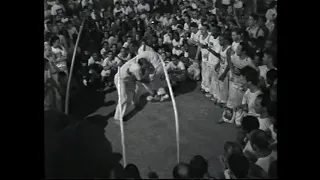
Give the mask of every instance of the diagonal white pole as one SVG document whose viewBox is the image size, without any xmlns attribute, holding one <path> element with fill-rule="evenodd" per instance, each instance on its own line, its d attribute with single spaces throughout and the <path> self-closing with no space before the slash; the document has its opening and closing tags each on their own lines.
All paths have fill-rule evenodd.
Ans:
<svg viewBox="0 0 320 180">
<path fill-rule="evenodd" d="M 179 121 L 177 108 L 173 92 L 169 77 L 169 76 L 166 69 L 164 61 L 162 59 L 158 53 L 158 55 L 161 61 L 161 63 L 163 67 L 164 72 L 166 80 L 168 85 L 169 91 L 171 98 L 173 106 L 174 113 L 175 119 L 176 135 L 177 154 L 177 163 L 181 162 L 180 161 L 180 143 L 179 126 Z"/>
<path fill-rule="evenodd" d="M 69 112 L 69 104 L 70 88 L 71 80 L 72 78 L 74 65 L 75 57 L 77 50 L 80 38 L 83 28 L 85 20 L 85 18 L 82 22 L 78 35 L 75 46 L 74 45 L 74 50 L 73 54 L 72 59 L 68 80 L 66 92 L 65 107 L 65 114 L 68 114 Z"/>
<path fill-rule="evenodd" d="M 121 139 L 122 148 L 123 160 L 123 165 L 125 168 L 127 164 L 126 157 L 125 140 L 125 139 L 123 123 L 123 117 L 124 113 L 122 112 L 121 99 L 121 91 L 120 74 L 120 67 L 118 67 L 118 71 L 117 84 L 118 100 L 118 104 L 116 108 L 119 108 L 120 116 L 120 123 Z"/>
</svg>

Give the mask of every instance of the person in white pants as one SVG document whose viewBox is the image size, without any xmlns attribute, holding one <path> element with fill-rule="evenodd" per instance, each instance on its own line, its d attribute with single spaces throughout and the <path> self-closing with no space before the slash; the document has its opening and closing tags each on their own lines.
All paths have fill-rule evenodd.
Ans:
<svg viewBox="0 0 320 180">
<path fill-rule="evenodd" d="M 198 57 L 200 52 L 201 52 L 201 73 L 202 77 L 201 88 L 202 91 L 208 93 L 210 92 L 210 76 L 208 68 L 208 56 L 209 54 L 208 47 L 210 36 L 212 37 L 208 32 L 209 26 L 206 24 L 205 24 L 200 28 L 201 34 L 199 38 L 199 45 L 196 57 Z"/>
<path fill-rule="evenodd" d="M 241 76 L 240 72 L 244 67 L 249 66 L 254 68 L 255 67 L 253 63 L 251 58 L 248 55 L 249 50 L 249 46 L 241 42 L 237 47 L 237 49 L 235 53 L 231 55 L 231 62 L 229 62 L 230 71 L 229 88 L 228 95 L 227 106 L 222 116 L 222 118 L 223 119 L 219 120 L 219 123 L 225 122 L 232 123 L 239 120 L 240 119 L 242 115 L 242 111 L 237 111 L 234 109 L 240 105 L 241 105 L 242 99 L 246 89 L 244 86 L 245 84 L 244 78 Z"/>
<path fill-rule="evenodd" d="M 114 117 L 115 122 L 119 125 L 120 118 L 125 116 L 127 112 L 128 112 L 138 105 L 139 98 L 139 87 L 137 82 L 146 82 L 150 81 L 149 74 L 154 73 L 154 67 L 150 62 L 143 58 L 139 58 L 131 61 L 129 61 L 122 66 L 117 74 L 115 75 L 114 82 L 117 88 L 118 94 L 120 90 L 121 101 L 117 103 L 116 111 Z M 121 105 L 121 111 L 119 110 Z M 126 118 L 123 119 L 126 121 Z M 118 86 L 120 83 L 120 87 Z"/>
</svg>

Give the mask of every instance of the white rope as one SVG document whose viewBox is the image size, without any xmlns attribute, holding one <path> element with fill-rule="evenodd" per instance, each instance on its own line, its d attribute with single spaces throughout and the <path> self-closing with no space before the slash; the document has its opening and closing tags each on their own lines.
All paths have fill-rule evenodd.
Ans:
<svg viewBox="0 0 320 180">
<path fill-rule="evenodd" d="M 117 82 L 118 80 L 117 84 L 118 100 L 118 107 L 116 108 L 119 108 L 120 116 L 120 123 L 121 139 L 122 148 L 123 160 L 123 165 L 125 168 L 127 164 L 126 157 L 125 140 L 125 139 L 123 123 L 123 117 L 124 113 L 122 112 L 121 93 L 120 72 L 120 68 L 118 65 L 118 71 L 117 75 L 118 73 Z"/>
<path fill-rule="evenodd" d="M 171 98 L 173 106 L 174 113 L 175 119 L 176 135 L 177 154 L 177 163 L 181 162 L 180 161 L 180 143 L 179 126 L 179 122 L 178 113 L 174 96 L 172 88 L 169 77 L 168 73 L 167 73 L 164 61 L 162 59 L 158 53 L 159 57 L 159 58 L 163 67 L 164 72 L 166 80 L 168 85 L 169 91 Z"/>
</svg>

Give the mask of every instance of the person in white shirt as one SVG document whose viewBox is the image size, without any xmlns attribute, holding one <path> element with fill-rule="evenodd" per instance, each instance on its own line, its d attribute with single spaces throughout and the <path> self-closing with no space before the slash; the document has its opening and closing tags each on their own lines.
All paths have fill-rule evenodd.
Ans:
<svg viewBox="0 0 320 180">
<path fill-rule="evenodd" d="M 166 69 L 168 73 L 171 83 L 173 87 L 178 86 L 180 83 L 185 81 L 186 79 L 186 69 L 182 61 L 179 60 L 177 55 L 172 55 L 171 59 L 171 63 L 170 61 L 166 66 Z"/>
<path fill-rule="evenodd" d="M 65 13 L 66 11 L 64 7 L 63 4 L 60 3 L 60 0 L 56 0 L 55 3 L 51 8 L 51 15 L 55 16 L 56 14 L 57 16 L 57 10 L 62 9 Z"/>
<path fill-rule="evenodd" d="M 163 44 L 167 44 L 171 46 L 172 45 L 173 33 L 173 32 L 170 28 L 164 36 L 163 39 Z"/>
<path fill-rule="evenodd" d="M 100 55 L 103 56 L 109 49 L 109 45 L 107 41 L 104 41 L 103 43 L 103 47 L 100 51 Z"/>
<path fill-rule="evenodd" d="M 116 2 L 115 5 L 115 7 L 113 11 L 113 15 L 116 16 L 117 13 L 124 13 L 124 9 L 121 7 L 119 2 Z"/>
<path fill-rule="evenodd" d="M 201 32 L 202 31 L 198 30 L 198 25 L 194 22 L 193 21 L 190 25 L 190 29 L 191 33 L 190 38 L 188 40 L 189 45 L 193 46 L 197 46 L 199 42 L 199 38 L 201 34 Z"/>
<path fill-rule="evenodd" d="M 51 49 L 53 54 L 54 64 L 58 67 L 60 72 L 64 72 L 67 76 L 68 75 L 67 62 L 66 63 L 67 57 L 67 52 L 66 50 L 61 44 L 59 37 L 55 36 L 51 38 Z"/>
<path fill-rule="evenodd" d="M 209 26 L 205 24 L 200 28 L 201 34 L 199 38 L 199 46 L 197 52 L 196 59 L 197 59 L 201 51 L 201 57 L 200 57 L 202 62 L 201 65 L 201 70 L 202 68 L 201 74 L 202 76 L 201 89 L 203 92 L 208 93 L 210 92 L 210 81 L 211 79 L 208 68 L 208 62 L 209 52 L 207 48 L 208 48 L 210 37 L 213 37 L 208 33 L 209 27 Z"/>
<path fill-rule="evenodd" d="M 239 118 L 241 118 L 242 113 L 240 112 L 242 111 L 237 111 L 235 108 L 241 105 L 242 100 L 245 92 L 244 85 L 244 80 L 240 73 L 241 69 L 242 69 L 247 66 L 254 67 L 253 63 L 251 59 L 248 55 L 250 49 L 247 45 L 241 42 L 237 47 L 237 49 L 235 53 L 231 55 L 230 61 L 229 63 L 230 73 L 228 98 L 227 103 L 227 107 L 224 112 L 222 116 L 223 121 L 225 122 L 232 123 Z M 229 114 L 230 112 L 230 115 L 226 115 Z"/>
<path fill-rule="evenodd" d="M 88 60 L 88 66 L 92 65 L 93 64 L 97 64 L 101 65 L 101 60 L 98 55 L 98 53 L 94 52 L 90 58 Z"/>
<path fill-rule="evenodd" d="M 228 88 L 229 82 L 229 76 L 228 76 L 230 68 L 229 69 L 229 64 L 231 56 L 231 37 L 227 36 L 220 36 L 219 42 L 221 46 L 220 52 L 215 55 L 221 59 L 216 67 L 216 70 L 218 74 L 218 85 L 217 98 L 217 102 L 221 107 L 225 107 L 227 102 L 228 96 L 229 86 Z"/>
<path fill-rule="evenodd" d="M 109 85 L 111 85 L 113 78 L 117 71 L 117 67 L 121 65 L 123 63 L 120 61 L 116 61 L 111 50 L 107 52 L 104 53 L 107 54 L 107 57 L 105 58 L 101 64 L 103 69 L 101 72 L 101 82 L 104 83 L 106 79 L 107 80 L 106 84 Z"/>
<path fill-rule="evenodd" d="M 237 141 L 242 145 L 244 145 L 243 152 L 250 162 L 256 162 L 257 159 L 255 155 L 254 156 L 254 151 L 249 140 L 249 136 L 252 131 L 259 129 L 259 122 L 257 118 L 253 116 L 244 116 L 243 119 L 242 125 L 238 134 Z"/>
<path fill-rule="evenodd" d="M 149 4 L 146 3 L 145 0 L 141 0 L 141 1 L 137 6 L 137 10 L 140 15 L 140 18 L 143 19 L 146 17 L 146 12 L 147 14 L 150 10 L 150 8 Z"/>
<path fill-rule="evenodd" d="M 215 67 L 216 67 L 220 60 L 219 59 L 216 55 L 220 53 L 221 49 L 221 46 L 219 42 L 219 37 L 216 31 L 212 31 L 211 35 L 209 39 L 208 48 L 209 53 L 208 58 L 208 64 L 207 62 L 208 67 L 207 68 L 209 76 L 209 93 L 205 95 L 207 96 L 205 97 L 211 97 L 212 102 L 217 100 L 218 86 L 218 75 L 216 71 L 215 72 Z M 216 39 L 215 37 L 216 35 Z"/>
<path fill-rule="evenodd" d="M 267 110 L 267 106 L 270 100 L 270 98 L 269 94 L 261 94 L 259 95 L 258 95 L 255 101 L 255 107 L 254 105 L 255 110 L 260 116 L 258 117 L 259 123 L 259 129 L 264 130 L 262 131 L 267 131 L 271 125 L 272 123 L 272 121 L 270 115 L 269 115 Z"/>
<path fill-rule="evenodd" d="M 180 37 L 179 33 L 176 30 L 173 35 L 172 46 L 173 46 L 172 50 L 172 54 L 175 55 L 180 56 L 182 54 L 182 50 L 181 49 L 183 45 L 183 41 L 184 39 Z"/>
<path fill-rule="evenodd" d="M 277 160 L 277 153 L 276 151 L 272 151 L 269 147 L 269 137 L 267 133 L 265 131 L 258 129 L 259 130 L 255 130 L 250 133 L 249 138 L 250 142 L 255 154 L 257 157 L 258 158 L 255 164 L 259 166 L 260 166 L 267 174 L 271 163 L 276 160 Z"/>
<path fill-rule="evenodd" d="M 126 63 L 121 67 L 119 72 L 115 75 L 114 82 L 117 88 L 119 94 L 120 90 L 121 102 L 117 103 L 116 111 L 114 117 L 116 124 L 120 124 L 120 118 L 123 117 L 123 121 L 127 121 L 128 116 L 125 116 L 127 112 L 129 112 L 133 107 L 138 108 L 139 98 L 140 98 L 138 93 L 139 89 L 138 82 L 142 83 L 150 81 L 149 74 L 154 72 L 154 67 L 150 62 L 143 58 L 138 58 L 140 59 L 135 59 Z M 122 110 L 120 112 L 120 105 Z M 119 82 L 120 88 L 118 85 Z"/>
<path fill-rule="evenodd" d="M 164 14 L 166 15 L 160 17 L 159 21 L 161 22 L 162 26 L 166 26 L 165 27 L 170 25 L 170 21 L 171 17 L 169 13 Z"/>
<path fill-rule="evenodd" d="M 124 47 L 122 47 L 119 54 L 115 56 L 116 61 L 119 61 L 123 64 L 130 60 L 131 58 L 131 54 L 129 52 L 128 48 Z"/>
<path fill-rule="evenodd" d="M 259 115 L 255 110 L 255 100 L 258 95 L 262 94 L 262 92 L 258 86 L 259 80 L 259 75 L 257 71 L 253 68 L 249 66 L 245 66 L 241 71 L 241 74 L 244 78 L 245 86 L 248 88 L 243 97 L 241 105 L 240 105 L 234 109 L 239 112 L 237 113 L 241 114 L 235 121 L 236 125 L 239 126 L 241 125 L 242 119 L 241 117 L 248 115 L 259 117 Z"/>
<path fill-rule="evenodd" d="M 266 76 L 268 71 L 270 71 L 272 69 L 276 69 L 274 65 L 275 57 L 274 53 L 271 51 L 267 51 L 264 53 L 263 60 L 263 65 L 258 67 L 259 68 L 260 76 L 260 81 L 261 85 L 266 87 L 270 84 L 267 83 L 267 78 Z"/>
<path fill-rule="evenodd" d="M 249 37 L 252 39 L 258 39 L 258 37 L 264 37 L 265 35 L 263 29 L 259 27 L 258 23 L 259 17 L 259 16 L 255 14 L 251 14 L 248 19 L 248 25 L 249 25 L 246 30 L 249 34 Z"/>
</svg>

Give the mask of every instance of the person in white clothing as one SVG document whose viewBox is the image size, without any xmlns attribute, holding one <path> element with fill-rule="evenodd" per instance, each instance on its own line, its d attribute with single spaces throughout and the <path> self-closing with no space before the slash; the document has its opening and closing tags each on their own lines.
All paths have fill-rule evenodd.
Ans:
<svg viewBox="0 0 320 180">
<path fill-rule="evenodd" d="M 237 111 L 241 111 L 242 116 L 250 115 L 252 116 L 259 117 L 259 115 L 255 110 L 255 100 L 258 95 L 262 94 L 262 92 L 258 86 L 259 80 L 259 75 L 257 71 L 253 68 L 249 66 L 245 66 L 241 71 L 242 76 L 244 76 L 244 79 L 246 87 L 248 88 L 243 97 L 241 105 L 240 105 L 234 109 Z M 241 126 L 242 118 L 240 117 L 234 120 L 237 126 Z"/>
<path fill-rule="evenodd" d="M 55 2 L 53 6 L 52 4 L 51 11 L 51 15 L 55 16 L 56 14 L 57 16 L 57 10 L 61 9 L 62 10 L 65 12 L 66 12 L 65 7 L 64 8 L 63 4 L 60 3 L 60 0 L 55 0 Z"/>
<path fill-rule="evenodd" d="M 270 98 L 269 94 L 261 94 L 259 95 L 258 95 L 255 101 L 255 107 L 254 105 L 255 110 L 260 116 L 258 117 L 259 123 L 259 129 L 264 130 L 262 131 L 267 131 L 271 125 L 272 123 L 272 121 L 270 115 L 268 114 L 267 107 L 269 102 L 271 101 Z"/>
<path fill-rule="evenodd" d="M 274 53 L 271 51 L 267 51 L 264 53 L 263 60 L 263 65 L 258 67 L 259 68 L 260 76 L 260 85 L 264 87 L 266 87 L 270 85 L 270 84 L 267 83 L 267 78 L 266 76 L 268 71 L 270 71 L 272 69 L 276 69 L 274 65 L 275 57 Z"/>
<path fill-rule="evenodd" d="M 146 15 L 146 12 L 147 14 L 150 10 L 150 8 L 149 4 L 146 3 L 145 0 L 141 0 L 141 1 L 137 6 L 137 13 L 140 14 L 140 18 L 143 19 L 145 19 Z"/>
<path fill-rule="evenodd" d="M 131 58 L 131 54 L 129 52 L 128 48 L 124 47 L 122 47 L 119 54 L 117 55 L 116 55 L 115 59 L 123 64 L 130 60 Z"/>
<path fill-rule="evenodd" d="M 122 62 L 120 61 L 115 60 L 114 56 L 113 55 L 112 51 L 105 52 L 107 53 L 107 57 L 105 58 L 101 64 L 103 69 L 101 72 L 101 82 L 104 83 L 106 79 L 106 85 L 111 86 L 113 78 L 117 71 L 118 66 L 120 66 Z"/>
<path fill-rule="evenodd" d="M 115 5 L 115 7 L 113 11 L 113 15 L 115 16 L 119 13 L 124 13 L 124 9 L 121 7 L 119 2 L 116 2 Z"/>
<path fill-rule="evenodd" d="M 227 102 L 228 96 L 229 82 L 229 78 L 228 73 L 229 75 L 229 68 L 230 70 L 228 63 L 229 65 L 231 54 L 231 37 L 227 36 L 220 36 L 219 40 L 221 47 L 219 54 L 217 54 L 217 58 L 218 56 L 220 60 L 217 66 L 216 65 L 216 70 L 218 74 L 218 85 L 217 98 L 217 102 L 221 107 L 225 107 Z"/>
<path fill-rule="evenodd" d="M 244 86 L 245 84 L 244 79 L 241 75 L 240 72 L 244 67 L 249 66 L 254 68 L 254 65 L 251 59 L 248 55 L 249 51 L 249 46 L 244 43 L 241 42 L 237 47 L 236 53 L 232 55 L 231 56 L 231 61 L 227 63 L 229 63 L 230 73 L 228 97 L 226 108 L 222 116 L 222 120 L 219 122 L 224 122 L 233 123 L 240 118 L 241 118 L 242 114 L 241 111 L 237 111 L 235 108 L 241 105 L 242 99 L 246 90 Z"/>
<path fill-rule="evenodd" d="M 173 34 L 172 46 L 173 46 L 172 50 L 172 54 L 175 55 L 180 56 L 182 54 L 182 50 L 181 50 L 183 45 L 183 41 L 184 39 L 180 37 L 178 32 L 176 30 Z"/>
<path fill-rule="evenodd" d="M 258 159 L 255 164 L 259 166 L 260 166 L 267 174 L 271 163 L 276 160 L 277 160 L 277 152 L 273 151 L 269 148 L 269 137 L 267 133 L 264 131 L 259 129 L 251 132 L 249 138 L 250 142 L 255 154 L 256 155 Z"/>
<path fill-rule="evenodd" d="M 171 63 L 170 61 L 166 66 L 166 69 L 168 73 L 171 83 L 172 86 L 174 87 L 178 86 L 178 85 L 186 80 L 186 69 L 182 61 L 179 60 L 177 55 L 172 55 L 171 59 Z"/>
<path fill-rule="evenodd" d="M 145 83 L 150 81 L 149 74 L 154 72 L 154 67 L 150 62 L 143 58 L 139 58 L 126 63 L 121 67 L 119 72 L 115 75 L 114 82 L 117 88 L 119 94 L 120 90 L 121 101 L 117 103 L 116 111 L 114 117 L 115 122 L 119 125 L 120 118 L 123 117 L 123 121 L 127 121 L 129 116 L 125 116 L 127 112 L 129 112 L 133 107 L 137 108 L 139 99 L 139 87 L 137 82 Z M 122 110 L 120 112 L 120 105 Z M 119 82 L 120 88 L 118 85 Z"/>
<path fill-rule="evenodd" d="M 209 79 L 209 83 L 210 82 L 209 86 L 210 88 L 209 93 L 206 94 L 206 97 L 211 97 L 211 100 L 215 102 L 217 101 L 218 91 L 218 75 L 215 69 L 219 62 L 219 57 L 215 56 L 220 53 L 222 47 L 221 46 L 219 42 L 219 39 L 218 32 L 212 31 L 211 36 L 209 40 L 208 51 L 209 51 L 208 60 L 208 64 L 207 62 L 209 74 L 210 81 Z M 214 37 L 216 36 L 217 38 Z"/>
<path fill-rule="evenodd" d="M 210 36 L 212 37 L 208 32 L 209 26 L 205 24 L 200 28 L 201 34 L 199 38 L 199 45 L 196 57 L 198 57 L 201 51 L 201 72 L 202 78 L 201 87 L 201 91 L 208 93 L 210 92 L 210 79 L 211 81 L 209 74 L 210 76 L 208 69 L 208 58 L 209 54 L 208 47 Z"/>
</svg>

